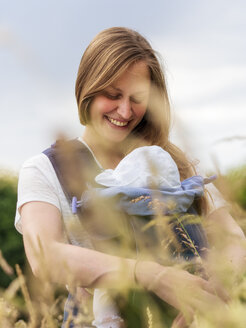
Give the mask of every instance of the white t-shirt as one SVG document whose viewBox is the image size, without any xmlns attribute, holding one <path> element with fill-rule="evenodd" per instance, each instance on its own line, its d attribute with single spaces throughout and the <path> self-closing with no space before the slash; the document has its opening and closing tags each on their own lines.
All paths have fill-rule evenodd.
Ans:
<svg viewBox="0 0 246 328">
<path fill-rule="evenodd" d="M 45 154 L 41 153 L 25 161 L 19 173 L 18 190 L 18 196 L 15 220 L 15 226 L 18 231 L 22 233 L 21 219 L 19 211 L 23 204 L 33 201 L 41 201 L 49 203 L 55 206 L 60 210 L 68 239 L 71 244 L 83 247 L 93 248 L 88 235 L 82 226 L 78 216 L 72 213 L 71 207 L 64 193 L 52 164 L 49 159 Z M 93 323 L 96 327 L 105 328 L 111 327 L 114 328 L 119 328 L 122 321 L 118 314 L 117 308 L 111 300 L 109 295 L 106 289 L 94 289 L 93 310 L 95 319 Z M 88 147 L 101 170 L 103 169 L 86 143 L 79 138 L 78 139 Z M 107 322 L 103 323 L 105 317 L 107 318 Z"/>
<path fill-rule="evenodd" d="M 17 206 L 15 220 L 15 228 L 22 234 L 21 219 L 19 210 L 23 204 L 33 201 L 41 201 L 49 203 L 55 206 L 60 210 L 69 242 L 74 245 L 78 245 L 82 247 L 93 248 L 87 232 L 82 228 L 81 223 L 77 215 L 72 213 L 70 205 L 65 195 L 52 165 L 49 159 L 45 154 L 41 153 L 25 161 L 19 173 L 18 196 Z M 100 289 L 95 292 L 95 300 L 93 305 L 96 322 L 101 322 L 106 311 L 108 317 L 110 313 L 113 319 L 117 317 L 117 313 L 116 309 L 111 302 L 107 300 L 107 294 L 105 290 Z M 209 214 L 221 207 L 227 206 L 227 203 L 223 199 L 217 189 L 216 189 L 211 182 L 206 188 L 212 196 L 213 200 L 209 198 Z M 77 139 L 85 144 L 91 152 L 95 160 L 102 170 L 102 167 L 95 157 L 88 145 L 79 138 Z M 117 323 L 115 321 L 115 325 L 110 324 L 113 327 L 117 327 Z M 99 327 L 107 327 L 103 325 Z M 103 302 L 105 306 L 103 307 Z"/>
<path fill-rule="evenodd" d="M 27 202 L 36 201 L 43 201 L 54 205 L 60 210 L 65 226 L 69 225 L 69 222 L 75 222 L 79 220 L 77 215 L 72 214 L 71 207 L 63 191 L 53 167 L 49 159 L 45 154 L 41 153 L 25 161 L 19 173 L 18 192 L 18 197 L 15 220 L 15 228 L 22 234 L 21 223 L 21 218 L 19 212 L 20 207 Z M 219 192 L 212 183 L 205 186 L 213 198 L 208 197 L 209 205 L 208 215 L 218 208 L 227 206 L 227 204 Z M 72 244 L 77 245 L 85 246 L 90 243 L 87 235 L 78 235 L 73 231 L 68 231 L 69 240 Z M 90 150 L 93 155 L 95 160 L 102 170 L 102 167 L 95 157 L 91 150 L 85 142 L 83 142 L 81 138 L 77 138 Z"/>
<path fill-rule="evenodd" d="M 73 225 L 77 227 L 81 226 L 78 216 L 73 214 L 71 210 L 71 207 L 65 195 L 51 163 L 49 159 L 45 154 L 42 153 L 31 158 L 24 162 L 19 174 L 17 208 L 15 218 L 15 228 L 22 234 L 21 219 L 19 210 L 25 203 L 33 201 L 41 201 L 49 203 L 57 207 L 61 211 L 63 222 L 65 226 L 68 238 L 71 244 L 92 248 L 89 238 L 85 230 L 81 229 L 73 229 Z"/>
</svg>

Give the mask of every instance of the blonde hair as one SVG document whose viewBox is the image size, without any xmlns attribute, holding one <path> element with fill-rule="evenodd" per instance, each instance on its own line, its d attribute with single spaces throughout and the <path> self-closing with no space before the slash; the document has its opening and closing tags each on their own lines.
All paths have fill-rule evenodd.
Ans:
<svg viewBox="0 0 246 328">
<path fill-rule="evenodd" d="M 153 145 L 157 145 L 168 151 L 176 163 L 180 172 L 181 180 L 188 178 L 195 173 L 194 165 L 190 162 L 182 151 L 169 141 L 170 123 L 170 106 L 167 88 L 162 68 L 155 52 L 148 41 L 143 36 L 137 32 L 128 28 L 122 27 L 112 27 L 101 32 L 93 39 L 83 54 L 79 67 L 77 77 L 75 91 L 78 106 L 79 116 L 81 124 L 86 125 L 89 121 L 90 117 L 89 108 L 94 97 L 113 83 L 127 69 L 136 62 L 144 61 L 149 68 L 151 81 L 151 91 L 147 110 L 142 120 L 132 132 L 132 135 L 140 138 L 149 144 Z M 200 202 L 197 203 L 199 212 L 206 212 L 206 201 L 204 197 Z"/>
</svg>

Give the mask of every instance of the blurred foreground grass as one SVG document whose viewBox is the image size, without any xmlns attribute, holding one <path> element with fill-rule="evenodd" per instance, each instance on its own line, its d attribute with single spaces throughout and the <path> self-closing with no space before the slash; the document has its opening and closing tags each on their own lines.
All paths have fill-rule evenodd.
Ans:
<svg viewBox="0 0 246 328">
<path fill-rule="evenodd" d="M 41 281 L 32 276 L 29 266 L 25 261 L 22 239 L 13 226 L 16 203 L 16 197 L 17 177 L 5 174 L 0 176 L 0 257 L 0 327 L 7 328 L 15 327 L 20 328 L 33 328 L 40 327 L 55 328 L 61 326 L 64 304 L 68 293 L 59 286 L 52 284 L 47 280 Z M 214 308 L 213 304 L 208 304 L 206 308 L 197 313 L 191 327 L 200 327 L 205 328 L 220 327 L 227 328 L 246 328 L 246 270 L 238 277 L 233 272 L 233 268 L 223 260 L 223 249 L 229 240 L 218 231 L 218 249 L 212 254 L 210 266 L 217 274 L 218 278 L 229 295 L 229 300 L 225 308 L 221 309 Z M 246 234 L 246 167 L 241 167 L 230 171 L 226 176 L 219 176 L 215 184 L 226 199 L 231 205 L 231 213 Z M 163 327 L 170 327 L 170 318 L 176 313 L 166 307 L 166 313 L 160 315 L 158 311 L 157 300 L 150 297 L 143 298 L 140 293 L 139 306 L 144 307 L 144 314 L 143 323 L 134 326 L 139 327 L 154 328 Z M 77 327 L 88 327 L 92 319 L 90 310 L 84 303 L 79 319 L 80 323 Z M 125 306 L 125 312 L 129 308 Z M 180 295 L 184 292 L 180 290 Z"/>
</svg>

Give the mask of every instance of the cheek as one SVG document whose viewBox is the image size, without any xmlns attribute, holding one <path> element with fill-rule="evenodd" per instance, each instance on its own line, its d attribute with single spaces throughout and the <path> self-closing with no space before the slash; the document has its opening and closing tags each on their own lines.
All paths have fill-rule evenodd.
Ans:
<svg viewBox="0 0 246 328">
<path fill-rule="evenodd" d="M 107 113 L 111 111 L 114 107 L 113 102 L 109 99 L 106 98 L 102 96 L 98 96 L 94 101 L 93 111 L 98 115 L 102 115 Z"/>
<path fill-rule="evenodd" d="M 135 116 L 141 120 L 144 115 L 145 114 L 147 109 L 146 106 L 147 105 L 143 105 L 139 104 L 140 105 L 135 106 L 134 110 L 135 114 Z"/>
</svg>

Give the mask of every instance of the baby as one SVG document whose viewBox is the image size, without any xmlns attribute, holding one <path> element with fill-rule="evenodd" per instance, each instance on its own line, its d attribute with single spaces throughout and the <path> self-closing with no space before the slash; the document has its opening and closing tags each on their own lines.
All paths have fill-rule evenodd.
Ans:
<svg viewBox="0 0 246 328">
<path fill-rule="evenodd" d="M 203 195 L 204 189 L 204 185 L 215 179 L 215 176 L 203 179 L 201 176 L 193 176 L 181 182 L 179 172 L 177 166 L 169 153 L 158 146 L 145 146 L 137 148 L 122 159 L 115 169 L 106 169 L 95 177 L 97 188 L 88 185 L 89 189 L 92 188 L 92 196 L 90 196 L 90 190 L 83 192 L 80 202 L 74 202 L 74 214 L 77 206 L 86 206 L 90 203 L 90 197 L 94 197 L 94 191 L 98 192 L 99 196 L 108 198 L 115 197 L 119 209 L 129 215 L 131 219 L 131 223 L 134 225 L 134 218 L 141 221 L 140 218 L 149 219 L 156 213 L 151 207 L 153 191 L 158 190 L 158 196 L 164 205 L 172 204 L 172 206 L 165 207 L 164 211 L 166 215 L 180 214 L 181 221 L 184 213 L 197 215 L 193 205 L 194 199 Z M 94 289 L 93 307 L 94 317 L 93 325 L 99 328 L 120 328 L 124 327 L 124 322 L 121 318 L 115 302 L 111 299 L 110 294 L 106 289 Z M 182 221 L 186 230 L 186 234 L 191 237 L 192 241 L 197 253 L 202 256 L 208 246 L 206 238 L 201 225 Z M 187 253 L 181 253 L 189 260 L 189 249 Z M 134 229 L 134 234 L 138 232 L 138 225 Z M 194 247 L 193 249 L 190 259 L 194 254 Z M 132 201 L 139 198 L 138 202 Z M 178 240 L 182 245 L 182 240 Z"/>
<path fill-rule="evenodd" d="M 144 146 L 134 150 L 121 160 L 115 169 L 107 169 L 95 177 L 95 181 L 99 184 L 105 187 L 121 187 L 144 188 L 152 188 L 160 190 L 165 189 L 169 191 L 180 189 L 181 185 L 179 172 L 176 164 L 168 152 L 167 152 L 158 146 Z M 94 325 L 99 328 L 117 328 L 122 327 L 123 322 L 114 303 L 110 298 L 109 294 L 106 289 L 95 289 L 94 295 L 93 306 L 95 320 L 93 322 Z"/>
<path fill-rule="evenodd" d="M 168 152 L 167 152 L 158 146 L 144 146 L 135 149 L 120 161 L 120 162 L 115 169 L 107 169 L 95 177 L 95 181 L 105 187 L 116 187 L 125 186 L 139 188 L 147 188 L 154 185 L 156 189 L 167 188 L 175 188 L 180 187 L 180 175 L 176 164 Z"/>
</svg>

